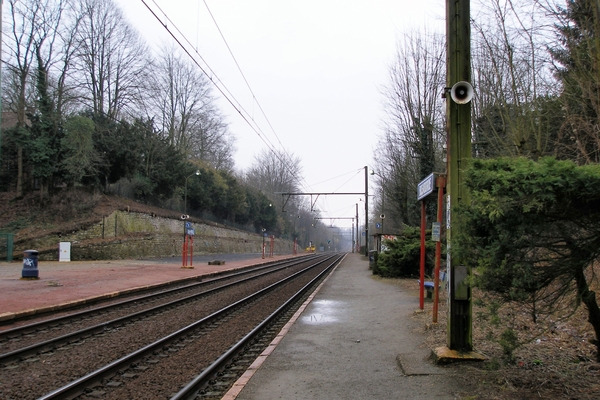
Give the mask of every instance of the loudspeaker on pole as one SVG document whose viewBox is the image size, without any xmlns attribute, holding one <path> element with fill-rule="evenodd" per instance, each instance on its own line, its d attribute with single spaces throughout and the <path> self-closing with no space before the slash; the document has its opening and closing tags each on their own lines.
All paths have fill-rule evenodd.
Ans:
<svg viewBox="0 0 600 400">
<path fill-rule="evenodd" d="M 460 81 L 453 85 L 450 92 L 453 101 L 458 104 L 465 104 L 471 101 L 473 94 L 473 88 L 471 84 L 465 81 Z"/>
</svg>

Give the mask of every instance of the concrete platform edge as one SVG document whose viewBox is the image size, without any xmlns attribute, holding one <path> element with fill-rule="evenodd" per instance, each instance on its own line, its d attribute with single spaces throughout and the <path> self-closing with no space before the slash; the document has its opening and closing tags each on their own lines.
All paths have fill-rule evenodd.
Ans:
<svg viewBox="0 0 600 400">
<path fill-rule="evenodd" d="M 230 389 L 220 400 L 235 400 L 245 386 L 259 368 L 263 365 L 267 358 L 275 349 L 281 340 L 287 333 L 304 311 L 338 267 L 347 255 L 336 265 L 336 266 L 327 277 L 313 292 L 301 306 L 268 346 L 233 385 Z"/>
<path fill-rule="evenodd" d="M 60 304 L 15 312 L 8 312 L 0 314 L 0 323 L 17 319 L 20 319 L 50 312 L 60 311 L 100 301 L 145 291 L 158 289 L 169 285 L 201 280 L 205 278 L 210 278 L 251 267 L 255 266 L 264 265 L 274 262 L 273 260 L 264 260 L 263 262 L 230 268 L 225 270 L 206 273 L 196 275 L 175 280 L 171 280 L 155 284 L 136 287 L 108 293 L 100 295 L 72 301 Z"/>
</svg>

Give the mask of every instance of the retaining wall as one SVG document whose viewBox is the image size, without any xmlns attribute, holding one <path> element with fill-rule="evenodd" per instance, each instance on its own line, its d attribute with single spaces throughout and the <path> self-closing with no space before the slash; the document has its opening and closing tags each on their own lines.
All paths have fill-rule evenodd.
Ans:
<svg viewBox="0 0 600 400">
<path fill-rule="evenodd" d="M 122 211 L 116 211 L 102 220 L 83 229 L 66 234 L 51 234 L 30 240 L 25 243 L 17 242 L 15 248 L 15 256 L 20 258 L 25 249 L 35 249 L 40 252 L 39 256 L 41 260 L 58 260 L 58 248 L 60 242 L 71 242 L 71 260 L 131 259 L 136 258 L 167 257 L 180 257 L 182 252 L 184 221 L 160 217 L 150 214 Z M 193 254 L 234 253 L 261 253 L 263 240 L 260 235 L 194 220 L 190 220 L 195 231 Z M 294 246 L 291 241 L 275 238 L 275 250 L 277 254 L 291 254 Z M 267 251 L 269 245 L 267 240 Z"/>
</svg>

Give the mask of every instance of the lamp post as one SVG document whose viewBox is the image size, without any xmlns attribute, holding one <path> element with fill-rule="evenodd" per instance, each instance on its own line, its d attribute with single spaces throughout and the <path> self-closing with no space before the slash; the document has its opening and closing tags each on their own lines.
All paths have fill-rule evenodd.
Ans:
<svg viewBox="0 0 600 400">
<path fill-rule="evenodd" d="M 188 218 L 187 211 L 187 187 L 188 179 L 194 175 L 199 176 L 200 174 L 200 170 L 196 170 L 195 172 L 186 177 L 185 181 L 184 190 L 184 212 L 181 218 L 184 222 L 184 242 L 185 244 L 187 236 L 186 227 L 186 222 L 185 222 Z"/>
<path fill-rule="evenodd" d="M 300 215 L 298 214 L 296 219 L 294 219 L 294 230 L 293 228 L 294 244 L 293 253 L 294 255 L 297 254 L 298 236 L 296 230 L 296 221 L 300 219 Z"/>
<path fill-rule="evenodd" d="M 383 176 L 380 174 L 372 170 L 370 175 L 377 175 L 381 180 L 381 188 L 382 192 L 381 201 L 382 212 L 380 216 L 381 220 L 381 233 L 384 234 L 383 225 L 385 217 L 385 188 L 383 182 L 385 180 Z"/>
<path fill-rule="evenodd" d="M 376 175 L 380 178 L 381 194 L 381 207 L 382 207 L 380 216 L 381 224 L 381 234 L 377 242 L 377 251 L 380 251 L 382 243 L 384 232 L 385 207 L 385 196 L 384 177 L 380 174 L 372 170 L 370 175 Z"/>
<path fill-rule="evenodd" d="M 262 257 L 264 260 L 265 256 L 265 235 L 266 229 L 264 228 L 261 229 L 262 235 Z"/>
<path fill-rule="evenodd" d="M 368 216 L 368 196 L 369 198 L 368 191 L 368 166 L 364 166 L 365 174 L 365 227 L 366 241 L 366 245 L 365 254 L 368 259 L 369 256 L 369 237 Z"/>
<path fill-rule="evenodd" d="M 360 250 L 360 241 L 359 230 L 360 232 L 359 225 L 359 220 L 358 207 L 358 203 L 356 203 L 356 244 L 355 244 L 357 251 L 356 249 L 357 254 Z"/>
<path fill-rule="evenodd" d="M 186 221 L 189 217 L 187 214 L 187 187 L 188 179 L 194 175 L 199 176 L 200 174 L 200 170 L 196 170 L 195 172 L 186 177 L 185 181 L 184 190 L 184 212 L 181 218 L 183 222 L 183 231 L 182 260 L 182 268 L 194 268 L 192 267 L 193 251 L 193 232 L 189 236 L 187 228 L 192 226 Z M 190 266 L 188 267 L 187 264 L 188 250 L 191 250 L 190 255 Z"/>
<path fill-rule="evenodd" d="M 197 176 L 201 175 L 200 170 L 196 170 L 195 172 L 186 177 L 185 181 L 184 200 L 184 215 L 187 215 L 187 183 L 189 178 L 195 175 Z"/>
</svg>

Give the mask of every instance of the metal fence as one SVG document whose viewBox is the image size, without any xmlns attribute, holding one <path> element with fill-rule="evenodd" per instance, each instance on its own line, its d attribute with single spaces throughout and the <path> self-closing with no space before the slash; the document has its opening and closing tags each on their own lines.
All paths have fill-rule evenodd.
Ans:
<svg viewBox="0 0 600 400">
<path fill-rule="evenodd" d="M 4 233 L 0 232 L 0 260 L 4 260 L 10 263 L 13 259 L 13 255 L 14 233 Z"/>
</svg>

